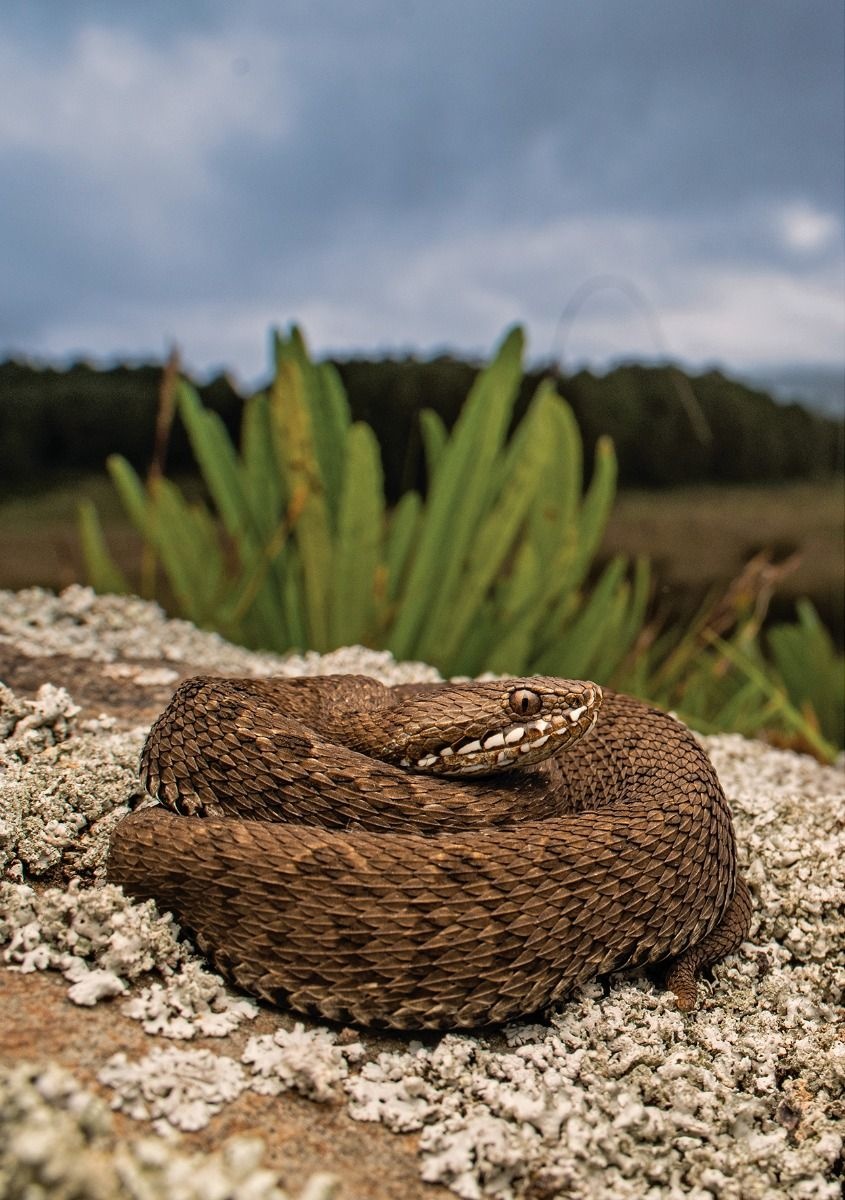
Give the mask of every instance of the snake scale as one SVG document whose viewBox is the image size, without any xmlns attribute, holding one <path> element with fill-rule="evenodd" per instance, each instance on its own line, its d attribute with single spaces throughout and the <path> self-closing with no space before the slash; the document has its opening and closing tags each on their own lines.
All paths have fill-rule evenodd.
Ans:
<svg viewBox="0 0 845 1200">
<path fill-rule="evenodd" d="M 467 1028 L 537 1013 L 580 983 L 622 967 L 667 962 L 666 982 L 683 1010 L 694 1007 L 698 971 L 737 948 L 747 932 L 751 908 L 748 889 L 737 873 L 732 817 L 713 767 L 692 734 L 673 718 L 625 695 L 605 692 L 592 683 L 540 677 L 484 682 L 387 687 L 363 675 L 259 680 L 200 677 L 183 682 L 151 729 L 141 757 L 141 779 L 156 805 L 141 806 L 117 824 L 110 848 L 108 876 L 136 897 L 153 898 L 189 929 L 216 967 L 240 987 L 268 1001 L 338 1021 L 398 1028 Z"/>
</svg>

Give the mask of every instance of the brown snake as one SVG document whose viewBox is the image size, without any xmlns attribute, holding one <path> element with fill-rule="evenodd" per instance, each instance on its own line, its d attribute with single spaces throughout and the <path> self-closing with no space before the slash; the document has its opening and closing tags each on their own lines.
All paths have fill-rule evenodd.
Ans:
<svg viewBox="0 0 845 1200">
<path fill-rule="evenodd" d="M 751 906 L 748 889 L 737 873 L 731 814 L 712 765 L 691 733 L 673 718 L 622 694 L 604 693 L 591 683 L 546 678 L 388 688 L 363 675 L 267 680 L 196 678 L 181 685 L 149 733 L 141 760 L 141 780 L 160 804 L 130 813 L 114 830 L 108 876 L 135 896 L 153 898 L 193 932 L 218 969 L 263 999 L 336 1020 L 401 1028 L 468 1028 L 536 1013 L 582 982 L 623 967 L 668 961 L 667 984 L 684 1010 L 695 1006 L 697 971 L 736 949 L 748 930 Z"/>
</svg>

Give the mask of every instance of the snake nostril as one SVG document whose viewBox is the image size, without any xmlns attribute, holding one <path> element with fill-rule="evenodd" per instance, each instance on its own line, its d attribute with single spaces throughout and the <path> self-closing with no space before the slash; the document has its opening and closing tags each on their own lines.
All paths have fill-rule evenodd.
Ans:
<svg viewBox="0 0 845 1200">
<path fill-rule="evenodd" d="M 524 716 L 536 714 L 542 707 L 542 700 L 538 693 L 526 688 L 519 688 L 510 692 L 509 703 L 512 710 L 519 715 Z"/>
</svg>

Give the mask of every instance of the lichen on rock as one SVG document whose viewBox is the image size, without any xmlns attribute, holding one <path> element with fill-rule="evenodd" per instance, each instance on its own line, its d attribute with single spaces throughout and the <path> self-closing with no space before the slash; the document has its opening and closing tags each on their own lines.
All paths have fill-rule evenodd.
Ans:
<svg viewBox="0 0 845 1200">
<path fill-rule="evenodd" d="M 290 1200 L 279 1184 L 277 1173 L 262 1166 L 264 1143 L 258 1138 L 234 1138 L 212 1154 L 189 1154 L 165 1141 L 150 1138 L 124 1139 L 115 1135 L 111 1115 L 101 1100 L 81 1087 L 69 1072 L 56 1066 L 41 1067 L 24 1063 L 0 1069 L 0 1194 L 7 1200 L 210 1200 Z M 298 1200 L 331 1200 L 337 1189 L 338 1178 L 323 1172 L 310 1177 Z"/>
<path fill-rule="evenodd" d="M 743 869 L 756 897 L 751 935 L 742 952 L 716 967 L 716 986 L 702 984 L 699 1009 L 686 1017 L 640 973 L 619 976 L 608 994 L 592 983 L 560 1005 L 547 1024 L 510 1025 L 501 1039 L 445 1035 L 434 1049 L 417 1044 L 381 1054 L 345 1083 L 355 1119 L 380 1121 L 396 1131 L 419 1131 L 423 1179 L 442 1183 L 467 1200 L 490 1196 L 505 1200 L 528 1193 L 589 1195 L 599 1200 L 638 1200 L 643 1194 L 662 1199 L 779 1200 L 784 1195 L 809 1200 L 837 1200 L 845 1118 L 845 1040 L 842 1035 L 842 997 L 845 992 L 845 832 L 841 819 L 845 790 L 843 773 L 807 759 L 729 734 L 705 740 L 734 809 Z"/>
<path fill-rule="evenodd" d="M 316 1101 L 328 1101 L 337 1095 L 339 1083 L 348 1077 L 348 1065 L 359 1060 L 364 1054 L 364 1048 L 359 1041 L 339 1043 L 335 1033 L 325 1028 L 306 1029 L 302 1022 L 296 1022 L 292 1030 L 280 1028 L 273 1034 L 249 1038 L 241 1060 L 253 1070 L 252 1089 L 262 1094 L 275 1095 L 287 1090 L 294 1090 Z"/>
<path fill-rule="evenodd" d="M 0 690 L 0 840 L 13 881 L 0 887 L 0 952 L 13 970 L 62 970 L 77 1003 L 118 997 L 112 1011 L 138 1019 L 150 1033 L 169 1036 L 221 1034 L 224 1053 L 178 1059 L 169 1046 L 156 1061 L 157 1088 L 146 1096 L 140 1076 L 149 1058 L 110 1064 L 115 1099 L 174 1129 L 169 1115 L 214 1121 L 219 1107 L 251 1089 L 276 1095 L 292 1089 L 321 1100 L 344 1094 L 353 1117 L 419 1136 L 421 1175 L 469 1199 L 589 1195 L 601 1200 L 782 1200 L 840 1200 L 845 1044 L 841 1032 L 845 960 L 845 829 L 845 774 L 739 736 L 703 738 L 733 807 L 742 870 L 754 893 L 754 924 L 743 950 L 717 966 L 715 984 L 701 984 L 699 1010 L 686 1016 L 642 974 L 630 973 L 574 994 L 544 1021 L 514 1025 L 490 1037 L 451 1034 L 422 1042 L 386 1035 L 374 1060 L 308 1020 L 247 1041 L 225 1038 L 253 1009 L 203 966 L 170 918 L 107 887 L 44 888 L 39 871 L 96 874 L 111 827 L 136 784 L 135 763 L 144 730 L 119 733 L 107 718 L 83 721 L 72 696 L 54 687 L 28 700 Z M 171 664 L 190 663 L 194 669 L 257 675 L 363 671 L 390 683 L 437 678 L 434 670 L 361 648 L 282 659 L 233 647 L 182 622 L 168 622 L 154 604 L 74 588 L 56 598 L 40 591 L 0 595 L 0 638 L 31 653 L 69 655 L 105 663 L 112 678 L 139 686 L 161 685 Z M 148 1140 L 150 1161 L 170 1151 L 165 1142 Z M 169 1085 L 181 1101 L 171 1109 L 162 1097 Z"/>
<path fill-rule="evenodd" d="M 49 888 L 39 892 L 27 885 L 0 882 L 0 958 L 10 969 L 25 973 L 35 970 L 59 970 L 69 982 L 68 998 L 76 1004 L 89 1005 L 128 992 L 130 984 L 154 973 L 160 977 L 144 986 L 122 1007 L 126 1015 L 142 1022 L 146 1031 L 181 1040 L 198 1036 L 223 1036 L 258 1013 L 255 1003 L 230 991 L 219 976 L 205 968 L 188 943 L 179 939 L 179 928 L 169 913 L 161 914 L 153 901 L 133 902 L 115 885 L 84 889 L 74 880 L 67 889 Z"/>
<path fill-rule="evenodd" d="M 187 956 L 176 971 L 164 977 L 163 982 L 152 982 L 123 1005 L 123 1011 L 133 1019 L 141 1021 L 146 1033 L 185 1040 L 197 1037 L 224 1037 L 238 1028 L 242 1021 L 254 1019 L 258 1012 L 257 1003 L 246 997 L 238 996 L 227 988 L 220 976 L 205 968 L 200 959 Z"/>
<path fill-rule="evenodd" d="M 349 1076 L 349 1065 L 360 1060 L 365 1050 L 359 1042 L 339 1042 L 337 1033 L 324 1028 L 307 1029 L 298 1021 L 291 1030 L 280 1028 L 273 1034 L 250 1038 L 239 1060 L 204 1049 L 155 1048 L 141 1060 L 131 1062 L 125 1053 L 114 1054 L 98 1073 L 99 1080 L 114 1089 L 113 1105 L 135 1119 L 152 1121 L 157 1131 L 164 1134 L 175 1129 L 190 1131 L 204 1127 L 223 1105 L 249 1088 L 262 1095 L 279 1095 L 289 1089 L 316 1101 L 325 1102 L 338 1097 L 340 1084 Z"/>
<path fill-rule="evenodd" d="M 0 683 L 0 872 L 15 880 L 36 877 L 63 864 L 76 871 L 100 866 L 111 825 L 125 810 L 127 800 L 138 788 L 136 767 L 145 731 L 113 733 L 108 718 L 79 722 L 79 707 L 65 689 L 43 684 L 34 701 L 19 697 Z M 101 823 L 96 859 L 81 862 Z"/>
<path fill-rule="evenodd" d="M 119 1108 L 135 1119 L 151 1121 L 158 1132 L 166 1133 L 171 1126 L 186 1131 L 199 1130 L 227 1102 L 239 1095 L 248 1084 L 247 1074 L 235 1059 L 204 1049 L 156 1048 L 142 1059 L 134 1062 L 121 1052 L 112 1056 L 98 1072 L 98 1080 L 114 1089 L 113 1108 Z"/>
</svg>

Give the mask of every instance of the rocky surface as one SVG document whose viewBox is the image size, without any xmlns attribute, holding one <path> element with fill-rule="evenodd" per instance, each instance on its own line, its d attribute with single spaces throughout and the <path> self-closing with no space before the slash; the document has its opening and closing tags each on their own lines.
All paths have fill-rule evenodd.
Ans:
<svg viewBox="0 0 845 1200">
<path fill-rule="evenodd" d="M 101 597 L 77 586 L 56 597 L 38 590 L 0 595 L 0 990 L 0 1195 L 137 1196 L 304 1197 L 437 1197 L 557 1197 L 772 1200 L 783 1196 L 831 1200 L 842 1195 L 845 1062 L 842 1001 L 845 972 L 845 775 L 799 756 L 731 736 L 705 739 L 734 808 L 743 867 L 755 899 L 755 920 L 743 952 L 718 967 L 696 1013 L 685 1015 L 643 975 L 628 973 L 582 990 L 540 1024 L 510 1026 L 494 1036 L 386 1037 L 294 1019 L 235 994 L 203 964 L 170 917 L 103 884 L 102 859 L 111 829 L 138 788 L 134 765 L 147 727 L 180 679 L 199 672 L 254 674 L 364 671 L 388 682 L 437 678 L 431 668 L 360 648 L 283 660 L 233 647 L 136 599 Z"/>
</svg>

